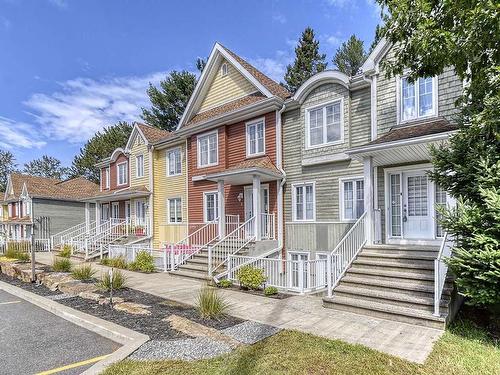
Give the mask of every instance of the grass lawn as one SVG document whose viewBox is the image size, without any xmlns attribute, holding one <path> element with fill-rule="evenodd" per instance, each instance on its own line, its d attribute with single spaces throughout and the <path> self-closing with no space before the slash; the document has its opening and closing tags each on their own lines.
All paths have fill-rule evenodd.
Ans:
<svg viewBox="0 0 500 375">
<path fill-rule="evenodd" d="M 214 359 L 191 362 L 173 361 L 139 362 L 131 361 L 123 361 L 107 369 L 104 375 L 200 374 L 399 374 L 403 375 L 414 374 L 471 375 L 475 374 L 488 375 L 500 375 L 500 347 L 498 341 L 490 337 L 485 330 L 479 328 L 471 320 L 458 320 L 450 327 L 436 344 L 432 353 L 423 365 L 414 364 L 398 358 L 375 351 L 360 345 L 353 345 L 335 340 L 330 340 L 294 331 L 284 331 L 255 345 L 243 347 L 229 354 Z"/>
</svg>

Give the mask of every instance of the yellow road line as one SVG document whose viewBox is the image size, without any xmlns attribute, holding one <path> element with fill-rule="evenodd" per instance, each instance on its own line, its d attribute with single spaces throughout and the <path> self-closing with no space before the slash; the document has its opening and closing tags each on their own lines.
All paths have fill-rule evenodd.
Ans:
<svg viewBox="0 0 500 375">
<path fill-rule="evenodd" d="M 79 362 L 78 362 L 50 370 L 38 373 L 35 375 L 47 375 L 56 373 L 70 369 L 86 365 L 97 362 L 104 359 L 110 355 L 111 354 L 107 354 L 102 356 L 96 357 Z"/>
<path fill-rule="evenodd" d="M 2 305 L 13 304 L 23 302 L 19 300 L 17 300 L 15 301 L 1 302 L 0 305 Z"/>
</svg>

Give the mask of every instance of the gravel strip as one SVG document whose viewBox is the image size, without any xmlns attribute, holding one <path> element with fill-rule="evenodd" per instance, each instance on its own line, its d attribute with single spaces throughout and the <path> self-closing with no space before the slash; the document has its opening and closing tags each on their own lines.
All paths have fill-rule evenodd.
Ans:
<svg viewBox="0 0 500 375">
<path fill-rule="evenodd" d="M 142 345 L 139 349 L 134 352 L 129 358 L 135 360 L 163 360 L 167 359 L 174 360 L 195 360 L 212 358 L 224 354 L 231 352 L 231 348 L 226 344 L 207 338 L 201 338 L 172 340 L 151 340 Z"/>
<path fill-rule="evenodd" d="M 242 343 L 247 344 L 253 344 L 277 333 L 282 329 L 276 327 L 252 321 L 246 321 L 236 325 L 222 330 L 223 333 L 232 338 Z"/>
</svg>

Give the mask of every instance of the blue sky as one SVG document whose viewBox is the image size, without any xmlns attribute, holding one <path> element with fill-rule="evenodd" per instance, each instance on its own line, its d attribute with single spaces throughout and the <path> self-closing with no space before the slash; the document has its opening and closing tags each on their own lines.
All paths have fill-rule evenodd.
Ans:
<svg viewBox="0 0 500 375">
<path fill-rule="evenodd" d="M 195 72 L 196 57 L 206 57 L 217 40 L 278 81 L 282 78 L 286 65 L 293 60 L 295 43 L 306 25 L 313 27 L 320 42 L 320 47 L 330 62 L 337 47 L 353 33 L 370 45 L 376 25 L 379 21 L 379 12 L 373 0 L 200 0 L 196 1 L 64 0 L 0 0 L 0 148 L 12 151 L 20 164 L 45 154 L 57 157 L 68 166 L 85 141 L 101 128 L 121 120 L 131 121 L 140 120 L 140 107 L 149 105 L 145 91 L 149 82 L 156 83 L 170 71 L 184 69 Z"/>
</svg>

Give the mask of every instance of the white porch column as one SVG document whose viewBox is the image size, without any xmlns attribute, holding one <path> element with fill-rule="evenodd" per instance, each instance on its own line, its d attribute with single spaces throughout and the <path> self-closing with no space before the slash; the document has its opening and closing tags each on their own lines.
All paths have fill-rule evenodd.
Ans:
<svg viewBox="0 0 500 375">
<path fill-rule="evenodd" d="M 89 230 L 90 218 L 90 204 L 89 202 L 85 202 L 85 224 L 86 232 L 90 231 Z"/>
<path fill-rule="evenodd" d="M 255 227 L 254 232 L 256 241 L 261 241 L 261 185 L 260 176 L 256 175 L 253 175 L 253 211 L 255 219 L 254 218 Z"/>
<path fill-rule="evenodd" d="M 283 216 L 284 218 L 283 211 L 283 191 L 282 180 L 277 180 L 277 192 L 278 190 L 277 199 L 277 220 L 278 226 L 277 224 L 278 230 L 278 246 L 282 246 L 284 245 L 283 226 Z"/>
<path fill-rule="evenodd" d="M 222 180 L 218 180 L 217 182 L 218 194 L 218 211 L 219 217 L 218 230 L 219 238 L 221 239 L 225 237 L 226 222 L 225 209 L 225 204 L 224 185 L 224 181 Z"/>
<path fill-rule="evenodd" d="M 373 161 L 372 157 L 363 157 L 364 175 L 364 206 L 367 213 L 366 220 L 366 234 L 367 244 L 373 244 L 374 219 L 374 209 L 373 200 L 374 184 L 373 165 Z"/>
<path fill-rule="evenodd" d="M 101 214 L 101 203 L 98 201 L 96 201 L 95 205 L 95 209 L 96 233 L 99 229 Z"/>
</svg>

